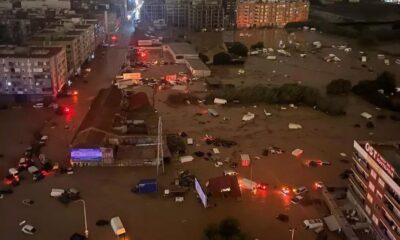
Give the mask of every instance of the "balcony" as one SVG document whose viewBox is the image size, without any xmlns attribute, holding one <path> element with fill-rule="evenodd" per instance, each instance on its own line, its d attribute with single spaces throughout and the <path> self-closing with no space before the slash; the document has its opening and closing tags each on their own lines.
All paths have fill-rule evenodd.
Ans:
<svg viewBox="0 0 400 240">
<path fill-rule="evenodd" d="M 384 195 L 387 200 L 391 203 L 392 207 L 396 207 L 399 211 L 400 210 L 400 206 L 399 202 L 398 197 L 395 196 L 393 192 L 392 192 L 388 189 L 385 193 Z"/>
<path fill-rule="evenodd" d="M 365 188 L 367 188 L 368 184 L 368 176 L 365 176 L 365 173 L 361 171 L 356 167 L 358 166 L 352 165 L 354 166 L 350 169 L 353 171 L 354 175 L 360 183 L 364 185 Z"/>
<path fill-rule="evenodd" d="M 383 224 L 387 230 L 389 230 L 393 236 L 395 236 L 396 239 L 398 239 L 400 235 L 399 233 L 400 233 L 398 226 L 391 220 L 387 217 L 384 211 L 382 211 L 382 218 L 380 219 Z"/>
<path fill-rule="evenodd" d="M 355 162 L 367 173 L 369 173 L 370 169 L 370 168 L 367 163 L 366 161 L 359 157 L 357 153 L 353 153 L 353 154 L 352 158 L 354 162 Z"/>
<path fill-rule="evenodd" d="M 394 212 L 394 208 L 389 202 L 385 201 L 383 201 L 383 208 L 384 212 L 386 212 L 396 223 L 400 224 L 400 223 L 399 219 L 400 220 L 399 216 L 397 216 Z"/>
<path fill-rule="evenodd" d="M 351 176 L 350 175 L 349 180 L 351 184 L 350 184 L 353 188 L 353 192 L 357 193 L 357 196 L 358 194 L 360 198 L 365 198 L 366 194 L 366 189 L 361 186 L 360 185 L 359 181 L 355 179 L 357 178 L 353 177 L 355 176 Z"/>
</svg>

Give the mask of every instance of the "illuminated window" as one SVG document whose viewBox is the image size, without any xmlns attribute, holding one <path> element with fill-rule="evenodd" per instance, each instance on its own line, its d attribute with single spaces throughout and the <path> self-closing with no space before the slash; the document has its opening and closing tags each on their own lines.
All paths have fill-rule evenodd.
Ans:
<svg viewBox="0 0 400 240">
<path fill-rule="evenodd" d="M 378 219 L 373 213 L 372 217 L 372 221 L 376 224 L 374 225 L 378 225 Z"/>
<path fill-rule="evenodd" d="M 372 214 L 371 213 L 371 210 L 369 206 L 367 205 L 365 205 L 365 209 L 368 215 Z"/>
<path fill-rule="evenodd" d="M 373 198 L 368 192 L 367 197 L 368 200 L 371 204 L 373 202 Z"/>
<path fill-rule="evenodd" d="M 375 171 L 374 171 L 372 168 L 370 173 L 373 178 L 376 179 L 377 175 Z"/>
<path fill-rule="evenodd" d="M 373 193 L 375 190 L 375 185 L 371 182 L 369 182 L 369 188 Z"/>
</svg>

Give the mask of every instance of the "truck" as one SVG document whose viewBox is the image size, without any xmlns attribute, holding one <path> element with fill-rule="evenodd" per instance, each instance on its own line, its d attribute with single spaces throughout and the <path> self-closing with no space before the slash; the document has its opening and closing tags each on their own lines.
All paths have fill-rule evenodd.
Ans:
<svg viewBox="0 0 400 240">
<path fill-rule="evenodd" d="M 133 192 L 138 193 L 152 193 L 157 191 L 158 187 L 157 180 L 155 179 L 142 179 L 144 180 L 140 180 L 132 190 Z"/>
<path fill-rule="evenodd" d="M 120 218 L 121 217 L 117 217 L 119 216 L 115 217 L 110 220 L 110 224 L 114 232 L 114 233 L 118 238 L 119 239 L 120 237 L 124 237 L 126 233 L 126 231 L 124 227 Z"/>
<path fill-rule="evenodd" d="M 257 183 L 249 179 L 245 178 L 241 178 L 239 181 L 239 184 L 241 188 L 250 190 L 252 191 L 256 189 L 257 187 Z"/>
</svg>

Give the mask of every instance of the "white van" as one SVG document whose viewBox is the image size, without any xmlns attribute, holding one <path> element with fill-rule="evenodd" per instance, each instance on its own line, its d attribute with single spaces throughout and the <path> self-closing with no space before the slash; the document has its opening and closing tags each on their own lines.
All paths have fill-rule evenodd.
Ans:
<svg viewBox="0 0 400 240">
<path fill-rule="evenodd" d="M 52 197 L 61 197 L 62 195 L 63 193 L 64 195 L 65 190 L 63 189 L 52 188 L 50 195 Z"/>
<path fill-rule="evenodd" d="M 10 168 L 9 170 L 9 174 L 13 176 L 17 176 L 19 172 L 18 171 L 18 170 L 14 168 Z"/>
<path fill-rule="evenodd" d="M 312 229 L 319 228 L 323 227 L 323 221 L 320 219 L 310 219 L 308 220 L 304 220 L 304 224 L 307 230 L 308 229 Z"/>
<path fill-rule="evenodd" d="M 257 183 L 251 180 L 246 178 L 243 178 L 239 180 L 240 187 L 253 191 L 254 190 L 257 188 Z"/>
<path fill-rule="evenodd" d="M 224 176 L 237 176 L 238 174 L 239 173 L 234 170 L 224 170 L 223 173 Z"/>
<path fill-rule="evenodd" d="M 110 223 L 115 235 L 119 238 L 120 237 L 125 236 L 126 232 L 125 228 L 124 227 L 120 218 L 119 217 L 115 217 L 110 220 Z"/>
<path fill-rule="evenodd" d="M 212 116 L 217 117 L 219 116 L 218 112 L 214 109 L 209 108 L 208 110 L 208 114 Z"/>
</svg>

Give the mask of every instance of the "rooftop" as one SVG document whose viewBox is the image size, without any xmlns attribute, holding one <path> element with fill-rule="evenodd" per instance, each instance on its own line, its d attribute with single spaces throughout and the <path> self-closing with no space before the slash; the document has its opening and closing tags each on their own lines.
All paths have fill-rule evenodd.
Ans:
<svg viewBox="0 0 400 240">
<path fill-rule="evenodd" d="M 392 165 L 398 175 L 400 172 L 400 142 L 394 142 L 392 143 L 371 143 L 372 147 L 376 149 L 379 153 L 385 160 L 386 161 Z"/>
<path fill-rule="evenodd" d="M 188 62 L 191 67 L 195 70 L 209 70 L 209 68 L 199 59 L 187 59 L 186 61 Z"/>
<path fill-rule="evenodd" d="M 64 48 L 60 47 L 33 47 L 27 46 L 29 47 L 0 47 L 0 57 L 6 58 L 4 57 L 23 58 L 48 58 L 57 54 Z"/>
<path fill-rule="evenodd" d="M 106 89 L 101 89 L 93 101 L 89 111 L 86 115 L 76 132 L 72 145 L 82 147 L 93 147 L 101 145 L 105 137 L 108 136 L 130 137 L 140 135 L 155 135 L 157 132 L 157 121 L 158 119 L 152 107 L 143 100 L 143 96 L 139 93 L 131 96 L 129 100 L 123 97 L 121 91 L 115 87 L 111 87 Z M 142 120 L 146 123 L 140 125 L 129 124 L 135 120 Z M 96 132 L 100 134 L 92 134 L 87 132 Z M 143 93 L 145 95 L 147 102 L 147 95 Z"/>
<path fill-rule="evenodd" d="M 72 41 L 76 38 L 71 36 L 67 36 L 53 35 L 49 34 L 49 36 L 42 36 L 44 35 L 39 36 L 35 36 L 30 39 L 32 41 L 49 41 L 47 42 L 56 41 Z"/>
<path fill-rule="evenodd" d="M 170 43 L 168 44 L 172 51 L 177 55 L 193 54 L 194 55 L 198 53 L 195 50 L 194 46 L 188 43 L 184 42 L 176 42 L 174 43 Z"/>
</svg>

